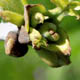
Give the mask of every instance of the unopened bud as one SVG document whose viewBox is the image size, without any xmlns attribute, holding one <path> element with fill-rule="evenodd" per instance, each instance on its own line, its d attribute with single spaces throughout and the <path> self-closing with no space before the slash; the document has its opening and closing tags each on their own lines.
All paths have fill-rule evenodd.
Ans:
<svg viewBox="0 0 80 80">
<path fill-rule="evenodd" d="M 39 30 L 42 35 L 47 39 L 50 41 L 57 41 L 59 38 L 58 32 L 57 34 L 56 31 L 57 29 L 55 24 L 49 22 L 45 22 L 45 23 L 41 25 Z M 55 35 L 55 33 L 56 33 L 56 34 Z"/>
<path fill-rule="evenodd" d="M 35 27 L 39 24 L 44 22 L 44 17 L 42 13 L 36 12 L 38 13 L 34 13 L 36 14 L 32 15 L 31 19 L 31 23 L 32 27 Z"/>
<path fill-rule="evenodd" d="M 33 28 L 30 29 L 30 35 L 29 33 L 30 40 L 32 43 L 33 48 L 39 48 L 44 45 L 45 46 L 47 46 L 46 39 L 44 39 L 40 33 L 38 33 L 40 32 Z"/>
<path fill-rule="evenodd" d="M 55 40 L 53 41 L 58 41 L 60 37 L 58 33 L 54 33 L 52 36 L 52 38 Z"/>
</svg>

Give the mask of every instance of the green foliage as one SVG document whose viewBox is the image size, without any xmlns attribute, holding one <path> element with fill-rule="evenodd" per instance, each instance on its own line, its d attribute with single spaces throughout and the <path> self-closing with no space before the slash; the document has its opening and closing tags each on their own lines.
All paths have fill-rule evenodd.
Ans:
<svg viewBox="0 0 80 80">
<path fill-rule="evenodd" d="M 0 22 L 2 22 L 3 21 L 1 16 L 0 18 Z"/>
<path fill-rule="evenodd" d="M 13 23 L 14 24 L 15 24 L 20 27 L 23 23 L 24 21 L 24 17 L 21 15 L 17 13 L 6 10 L 7 11 L 1 11 L 0 14 L 3 16 L 1 16 L 4 21 Z"/>
<path fill-rule="evenodd" d="M 27 4 L 38 4 L 36 3 L 42 4 L 48 9 L 54 9 L 52 8 L 56 6 L 52 4 L 50 0 L 43 0 L 45 1 L 41 0 L 33 0 L 35 1 L 31 0 L 25 0 L 29 3 Z"/>
<path fill-rule="evenodd" d="M 52 2 L 63 9 L 68 5 L 69 1 L 70 0 L 51 0 Z"/>
<path fill-rule="evenodd" d="M 3 9 L 8 10 L 10 10 L 18 13 L 23 14 L 23 6 L 20 0 L 15 1 L 17 0 L 0 0 L 0 5 Z"/>
<path fill-rule="evenodd" d="M 37 54 L 35 54 L 35 52 L 30 46 L 29 51 L 27 55 L 23 57 L 18 59 L 7 56 L 5 56 L 4 51 L 4 47 L 3 49 L 4 45 L 3 42 L 0 42 L 0 79 L 3 80 L 54 80 L 52 79 L 57 80 L 79 80 L 80 78 L 80 63 L 79 65 L 80 61 L 80 37 L 79 39 L 80 33 L 80 21 L 77 21 L 75 17 L 74 17 L 66 16 L 68 17 L 64 17 L 63 20 L 60 25 L 62 27 L 66 30 L 70 37 L 71 47 L 72 45 L 72 51 L 71 58 L 72 64 L 66 67 L 58 68 L 59 69 L 54 69 L 49 67 L 44 64 L 45 63 L 41 61 Z M 5 7 L 2 8 L 9 10 L 11 10 L 15 12 L 15 11 L 19 13 L 23 14 L 23 7 L 20 1 L 21 0 L 0 0 L 0 5 Z M 50 9 L 54 7 L 52 3 L 48 0 L 28 0 L 29 3 L 41 3 L 45 5 L 47 9 Z M 9 1 L 8 3 L 5 1 Z M 14 5 L 15 7 L 12 6 Z M 10 2 L 10 6 L 9 3 Z"/>
</svg>

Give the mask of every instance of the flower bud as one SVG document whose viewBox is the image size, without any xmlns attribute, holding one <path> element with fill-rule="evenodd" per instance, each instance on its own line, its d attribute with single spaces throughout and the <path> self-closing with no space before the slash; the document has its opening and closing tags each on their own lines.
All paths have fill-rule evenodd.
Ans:
<svg viewBox="0 0 80 80">
<path fill-rule="evenodd" d="M 54 52 L 56 51 L 57 52 L 58 51 L 62 53 L 60 54 L 69 55 L 70 56 L 71 51 L 70 44 L 67 33 L 61 28 L 58 28 L 58 32 L 60 36 L 59 40 L 54 44 L 55 43 L 48 44 L 48 46 L 46 48 L 44 45 L 43 49 L 44 48 L 47 50 Z"/>
<path fill-rule="evenodd" d="M 55 40 L 53 41 L 58 41 L 60 37 L 58 33 L 53 33 L 55 34 L 51 34 L 53 35 L 51 37 Z"/>
<path fill-rule="evenodd" d="M 31 25 L 32 27 L 36 27 L 38 24 L 43 23 L 45 18 L 44 18 L 43 14 L 42 14 L 38 12 L 34 14 L 33 14 L 31 18 Z"/>
<path fill-rule="evenodd" d="M 40 26 L 39 30 L 42 35 L 44 35 L 42 36 L 46 38 L 50 41 L 58 41 L 59 39 L 59 35 L 56 31 L 57 29 L 55 24 L 48 22 L 46 22 Z"/>
<path fill-rule="evenodd" d="M 71 50 L 68 37 L 64 30 L 60 28 L 57 29 L 59 30 L 57 30 L 60 36 L 60 39 L 55 43 L 51 42 L 53 43 L 48 43 L 48 45 L 46 46 L 41 46 L 40 50 L 35 49 L 35 50 L 40 57 L 41 59 L 42 60 L 47 64 L 50 66 L 54 67 L 58 67 L 70 64 L 70 56 L 69 58 Z"/>
<path fill-rule="evenodd" d="M 39 48 L 44 45 L 45 46 L 47 46 L 46 38 L 45 40 L 42 36 L 36 29 L 32 28 L 31 27 L 29 36 L 32 43 L 33 48 Z"/>
</svg>

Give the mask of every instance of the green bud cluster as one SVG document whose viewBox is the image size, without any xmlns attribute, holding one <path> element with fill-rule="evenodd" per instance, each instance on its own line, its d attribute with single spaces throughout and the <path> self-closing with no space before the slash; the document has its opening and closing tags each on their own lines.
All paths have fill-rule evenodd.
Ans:
<svg viewBox="0 0 80 80">
<path fill-rule="evenodd" d="M 69 58 L 71 50 L 68 37 L 66 32 L 61 28 L 59 27 L 58 23 L 56 24 L 53 18 L 55 18 L 55 20 L 57 19 L 53 16 L 52 15 L 50 11 L 46 10 L 46 9 L 43 5 L 37 4 L 33 5 L 25 5 L 24 8 L 24 16 L 21 15 L 13 12 L 8 11 L 4 11 L 0 12 L 0 15 L 5 21 L 10 22 L 17 25 L 18 27 L 19 25 L 19 32 L 17 32 L 19 33 L 12 35 L 17 37 L 13 38 L 15 37 L 12 38 L 11 36 L 8 38 L 7 39 L 5 43 L 6 47 L 5 45 L 6 54 L 8 49 L 8 54 L 12 53 L 18 56 L 18 54 L 21 58 L 22 51 L 25 49 L 21 48 L 23 49 L 20 54 L 20 50 L 18 48 L 18 51 L 14 48 L 17 46 L 20 47 L 20 46 L 25 48 L 27 49 L 24 53 L 28 51 L 29 50 L 26 47 L 26 46 L 31 45 L 36 52 L 41 58 L 42 60 L 50 66 L 55 67 L 59 67 L 65 65 L 70 64 L 70 60 Z M 8 36 L 11 34 L 9 32 L 9 35 Z M 16 53 L 14 53 L 15 51 L 16 50 Z M 23 4 L 25 4 L 24 2 Z M 8 43 L 8 47 L 7 45 Z"/>
</svg>

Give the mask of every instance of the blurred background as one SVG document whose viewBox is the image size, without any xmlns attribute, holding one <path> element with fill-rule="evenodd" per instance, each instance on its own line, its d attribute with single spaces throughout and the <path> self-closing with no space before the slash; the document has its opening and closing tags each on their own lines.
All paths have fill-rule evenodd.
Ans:
<svg viewBox="0 0 80 80">
<path fill-rule="evenodd" d="M 75 17 L 72 17 L 68 16 L 64 18 L 60 25 L 60 27 L 63 27 L 65 29 L 68 34 L 70 38 L 71 47 L 72 49 L 71 55 L 70 59 L 71 57 L 71 61 L 72 63 L 70 65 L 58 68 L 52 68 L 50 67 L 41 60 L 40 58 L 31 47 L 29 47 L 29 51 L 28 52 L 24 57 L 20 58 L 16 58 L 8 56 L 5 55 L 4 50 L 4 42 L 0 42 L 0 80 L 80 80 L 80 21 L 77 21 Z M 23 14 L 23 7 L 20 0 L 0 0 L 0 5 L 4 7 L 4 9 L 7 9 L 18 12 L 19 13 Z M 48 0 L 28 0 L 28 3 L 37 4 L 35 3 L 40 3 L 44 5 L 47 9 L 51 9 L 56 6 L 54 5 Z"/>
</svg>

